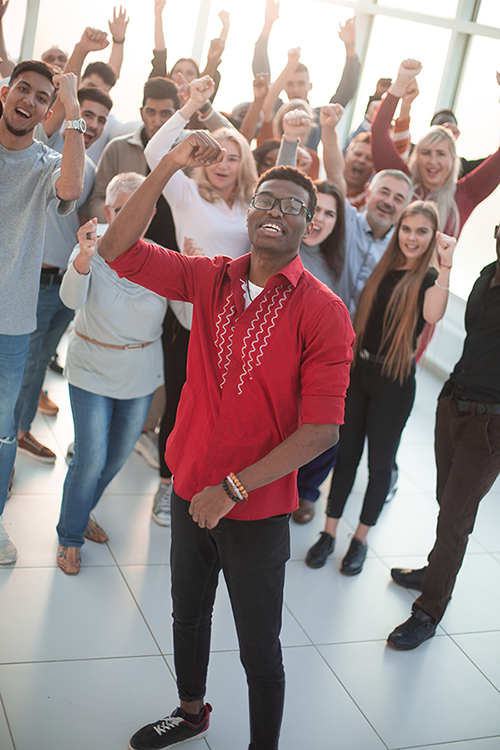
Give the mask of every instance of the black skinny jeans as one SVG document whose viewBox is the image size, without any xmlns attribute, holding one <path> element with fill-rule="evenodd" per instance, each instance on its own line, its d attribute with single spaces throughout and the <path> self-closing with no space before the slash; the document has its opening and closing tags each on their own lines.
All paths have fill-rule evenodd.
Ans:
<svg viewBox="0 0 500 750">
<path fill-rule="evenodd" d="M 212 613 L 220 569 L 224 575 L 230 598 L 238 636 L 241 660 L 247 676 L 250 710 L 250 750 L 277 750 L 283 712 L 285 679 L 279 635 L 281 629 L 285 565 L 290 555 L 288 515 L 252 521 L 241 521 L 223 518 L 213 530 L 201 529 L 189 515 L 189 502 L 178 497 L 174 489 L 172 496 L 172 532 L 171 561 L 174 632 L 174 658 L 180 699 L 189 702 L 204 699 L 209 656 Z"/>
<path fill-rule="evenodd" d="M 391 472 L 403 429 L 413 406 L 415 394 L 415 364 L 402 385 L 381 374 L 382 365 L 362 360 L 358 357 L 352 371 L 345 404 L 345 423 L 340 429 L 339 451 L 328 499 L 327 516 L 337 519 L 341 517 L 354 483 L 358 466 L 363 452 L 365 437 L 368 437 L 368 454 L 369 480 L 359 521 L 368 526 L 375 525 L 382 509 L 390 486 Z"/>
</svg>

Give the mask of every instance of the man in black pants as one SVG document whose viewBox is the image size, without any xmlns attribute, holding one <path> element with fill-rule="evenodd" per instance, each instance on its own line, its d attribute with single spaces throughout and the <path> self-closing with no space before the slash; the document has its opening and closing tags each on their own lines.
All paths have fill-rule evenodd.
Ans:
<svg viewBox="0 0 500 750">
<path fill-rule="evenodd" d="M 388 643 L 397 649 L 406 650 L 415 648 L 427 639 L 433 636 L 450 600 L 458 572 L 462 564 L 469 536 L 472 532 L 480 501 L 488 492 L 500 472 L 500 226 L 495 227 L 497 261 L 485 267 L 476 281 L 468 300 L 465 319 L 467 335 L 462 356 L 440 394 L 436 416 L 435 449 L 437 468 L 437 499 L 440 507 L 435 544 L 428 558 L 428 566 L 418 570 L 393 568 L 390 575 L 397 584 L 423 592 L 413 604 L 411 617 L 388 636 Z"/>
</svg>

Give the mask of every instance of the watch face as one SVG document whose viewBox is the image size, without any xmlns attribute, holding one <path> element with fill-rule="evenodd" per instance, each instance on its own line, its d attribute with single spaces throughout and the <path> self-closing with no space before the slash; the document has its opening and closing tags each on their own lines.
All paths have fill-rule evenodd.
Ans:
<svg viewBox="0 0 500 750">
<path fill-rule="evenodd" d="M 87 128 L 85 120 L 81 117 L 80 119 L 67 121 L 66 124 L 65 129 L 72 129 L 77 130 L 82 133 L 85 133 Z"/>
</svg>

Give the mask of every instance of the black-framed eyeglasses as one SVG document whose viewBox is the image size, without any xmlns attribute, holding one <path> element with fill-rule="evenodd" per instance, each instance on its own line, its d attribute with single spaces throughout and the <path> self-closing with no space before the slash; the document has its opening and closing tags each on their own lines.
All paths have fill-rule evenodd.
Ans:
<svg viewBox="0 0 500 750">
<path fill-rule="evenodd" d="M 252 197 L 250 204 L 256 209 L 266 211 L 271 211 L 277 203 L 279 203 L 281 212 L 284 214 L 295 215 L 295 216 L 299 215 L 302 209 L 304 209 L 308 221 L 312 220 L 311 214 L 303 202 L 295 198 L 286 198 L 280 199 L 269 195 L 258 193 Z"/>
</svg>

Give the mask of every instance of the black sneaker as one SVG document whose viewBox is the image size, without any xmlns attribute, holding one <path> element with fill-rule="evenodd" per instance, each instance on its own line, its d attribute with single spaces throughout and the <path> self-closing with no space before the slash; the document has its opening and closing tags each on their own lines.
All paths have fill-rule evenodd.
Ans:
<svg viewBox="0 0 500 750">
<path fill-rule="evenodd" d="M 335 538 L 330 534 L 326 532 L 321 532 L 319 540 L 309 549 L 306 558 L 306 564 L 310 567 L 316 569 L 324 566 L 329 555 L 333 553 L 335 541 Z"/>
<path fill-rule="evenodd" d="M 388 644 L 399 650 L 411 650 L 417 647 L 426 640 L 432 637 L 436 633 L 437 624 L 433 623 L 431 617 L 422 610 L 417 609 L 409 619 L 394 629 L 387 639 Z"/>
<path fill-rule="evenodd" d="M 345 575 L 352 576 L 359 574 L 361 572 L 366 557 L 368 546 L 355 537 L 353 537 L 347 553 L 342 562 L 341 573 Z"/>
<path fill-rule="evenodd" d="M 391 568 L 391 577 L 398 585 L 420 591 L 422 590 L 423 581 L 427 567 L 426 566 L 420 569 L 413 569 Z"/>
<path fill-rule="evenodd" d="M 394 497 L 397 491 L 398 487 L 398 483 L 399 473 L 398 468 L 393 467 L 391 471 L 391 477 L 390 486 L 386 498 L 384 502 L 387 503 L 391 501 Z"/>
<path fill-rule="evenodd" d="M 178 708 L 169 716 L 143 727 L 132 736 L 129 743 L 129 750 L 161 750 L 175 746 L 186 741 L 203 738 L 207 734 L 209 726 L 209 715 L 212 710 L 211 704 L 205 703 L 202 721 L 195 725 L 185 719 L 185 713 L 182 709 Z"/>
</svg>

